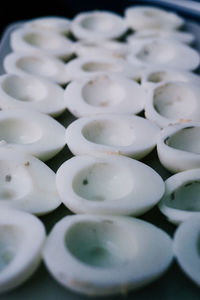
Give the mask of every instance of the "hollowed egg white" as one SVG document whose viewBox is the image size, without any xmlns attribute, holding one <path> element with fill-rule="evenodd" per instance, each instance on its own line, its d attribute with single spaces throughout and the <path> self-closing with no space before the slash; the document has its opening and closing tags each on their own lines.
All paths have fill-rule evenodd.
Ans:
<svg viewBox="0 0 200 300">
<path fill-rule="evenodd" d="M 153 88 L 162 84 L 169 81 L 174 82 L 174 81 L 185 82 L 185 83 L 189 82 L 200 85 L 200 76 L 197 74 L 187 71 L 180 70 L 167 68 L 159 68 L 153 67 L 151 68 L 147 68 L 147 69 L 143 74 L 141 82 L 142 86 L 143 86 L 147 89 Z"/>
<path fill-rule="evenodd" d="M 151 41 L 151 40 L 156 38 L 168 40 L 173 40 L 188 44 L 192 44 L 194 42 L 195 38 L 195 37 L 192 33 L 184 31 L 173 30 L 149 29 L 145 29 L 143 30 L 137 31 L 132 34 L 129 36 L 128 36 L 127 40 L 130 45 L 133 43 L 143 41 Z"/>
<path fill-rule="evenodd" d="M 187 219 L 192 216 L 200 215 L 200 169 L 191 169 L 176 174 L 168 178 L 165 183 L 165 193 L 161 200 L 159 204 L 159 208 L 163 214 L 167 217 L 170 222 L 177 224 L 181 223 Z"/>
<path fill-rule="evenodd" d="M 93 296 L 102 296 L 120 293 L 125 293 L 136 288 L 143 286 L 155 280 L 159 277 L 166 271 L 172 260 L 172 242 L 170 237 L 160 229 L 149 223 L 138 219 L 127 217 L 119 217 L 96 215 L 76 215 L 65 217 L 56 224 L 50 233 L 44 248 L 43 257 L 45 264 L 52 275 L 61 285 L 74 291 L 83 294 Z"/>
<path fill-rule="evenodd" d="M 66 130 L 66 142 L 72 153 L 76 155 L 81 154 L 89 154 L 97 156 L 101 156 L 106 154 L 115 155 L 123 155 L 132 157 L 138 159 L 140 159 L 152 151 L 156 144 L 158 135 L 161 130 L 153 123 L 141 117 L 132 115 L 120 114 L 115 115 L 113 114 L 108 114 L 104 115 L 98 115 L 91 117 L 87 117 L 76 120 L 69 125 Z"/>
<path fill-rule="evenodd" d="M 161 198 L 164 192 L 164 184 L 162 178 L 150 167 L 136 160 L 121 156 L 114 156 L 110 157 L 109 155 L 99 158 L 81 155 L 71 158 L 61 165 L 56 174 L 56 183 L 58 192 L 64 204 L 75 213 L 101 214 L 112 215 L 132 215 L 137 216 L 143 214 L 154 206 Z"/>
<path fill-rule="evenodd" d="M 30 109 L 39 111 L 53 116 L 57 116 L 61 114 L 65 109 L 64 101 L 63 99 L 64 93 L 62 88 L 56 84 L 46 79 L 35 76 L 27 75 L 22 75 L 7 74 L 0 76 L 0 105 L 1 109 L 20 108 Z"/>
<path fill-rule="evenodd" d="M 155 86 L 149 91 L 146 103 L 145 104 L 145 115 L 149 120 L 153 121 L 162 128 L 172 124 L 187 122 L 200 122 L 200 100 L 199 95 L 200 89 L 198 84 L 192 82 L 184 82 L 176 81 L 174 82 L 165 82 Z"/>
<path fill-rule="evenodd" d="M 149 6 L 130 6 L 125 9 L 125 18 L 128 26 L 137 31 L 143 30 L 146 29 L 160 29 L 158 30 L 166 29 L 171 30 L 176 29 L 180 27 L 184 24 L 184 20 L 178 15 L 176 13 L 170 12 L 161 8 Z"/>
<path fill-rule="evenodd" d="M 136 82 L 132 80 L 119 75 L 109 74 L 105 73 L 103 74 L 95 75 L 78 79 L 73 81 L 69 84 L 65 90 L 64 95 L 64 103 L 70 112 L 77 117 L 91 116 L 97 114 L 103 114 L 107 113 L 120 114 L 124 113 L 129 114 L 136 114 L 140 112 L 144 109 L 146 98 L 146 94 L 143 88 Z"/>
<path fill-rule="evenodd" d="M 35 272 L 39 265 L 41 261 L 41 254 L 45 239 L 45 230 L 43 225 L 41 221 L 36 217 L 28 213 L 20 211 L 7 209 L 1 209 L 0 212 L 0 293 L 4 293 L 9 291 L 15 288 L 20 285 L 24 282 Z"/>
<path fill-rule="evenodd" d="M 146 67 L 131 64 L 126 61 L 123 59 L 117 59 L 105 57 L 101 55 L 102 56 L 94 57 L 81 57 L 74 59 L 68 63 L 66 65 L 65 70 L 67 75 L 68 81 L 87 76 L 94 75 L 98 75 L 102 73 L 107 73 L 118 74 L 129 78 L 135 80 L 140 80 L 142 75 L 145 68 Z"/>
<path fill-rule="evenodd" d="M 180 172 L 186 170 L 200 167 L 200 148 L 199 144 L 200 134 L 200 124 L 192 122 L 185 123 L 176 125 L 172 125 L 163 129 L 158 137 L 157 142 L 157 150 L 159 159 L 162 165 L 171 172 L 174 173 Z"/>
<path fill-rule="evenodd" d="M 177 229 L 174 236 L 173 247 L 175 257 L 179 265 L 184 273 L 195 283 L 200 287 L 200 217 L 193 216 L 181 224 Z"/>
<path fill-rule="evenodd" d="M 14 208 L 38 215 L 42 215 L 50 212 L 56 209 L 61 203 L 61 201 L 56 190 L 55 173 L 46 165 L 35 157 L 9 148 L 1 146 L 0 149 L 0 209 L 7 208 Z"/>
<path fill-rule="evenodd" d="M 58 122 L 51 117 L 42 113 L 25 109 L 12 109 L 0 111 L 0 140 L 4 145 L 5 143 L 14 149 L 23 151 L 23 152 L 31 154 L 43 160 L 49 159 L 54 156 L 64 147 L 65 143 L 65 128 Z"/>
<path fill-rule="evenodd" d="M 127 59 L 130 63 L 146 66 L 152 66 L 161 67 L 176 68 L 182 70 L 192 70 L 196 69 L 199 65 L 200 61 L 200 57 L 198 51 L 184 44 L 174 40 L 168 40 L 156 38 L 149 41 L 137 41 L 131 45 L 132 48 L 129 55 L 127 55 Z"/>
<path fill-rule="evenodd" d="M 59 84 L 64 84 L 68 82 L 65 66 L 64 62 L 53 56 L 44 54 L 40 52 L 35 53 L 17 52 L 11 52 L 10 54 L 6 55 L 3 61 L 3 65 L 6 72 L 10 74 L 23 75 L 27 75 L 27 74 L 36 76 L 43 77 Z"/>
<path fill-rule="evenodd" d="M 75 16 L 71 23 L 71 30 L 75 37 L 81 40 L 93 40 L 112 39 L 117 38 L 123 35 L 127 29 L 127 26 L 124 20 L 121 16 L 109 11 L 92 11 L 88 12 L 82 12 Z"/>
<path fill-rule="evenodd" d="M 22 27 L 15 30 L 11 33 L 10 40 L 11 48 L 15 51 L 30 53 L 33 53 L 41 50 L 44 54 L 48 54 L 60 58 L 65 58 L 70 57 L 73 53 L 73 42 L 61 35 L 51 31 L 46 31 L 39 29 L 34 29 L 26 27 Z"/>
<path fill-rule="evenodd" d="M 65 17 L 51 16 L 43 16 L 45 17 L 40 17 L 29 20 L 25 22 L 23 26 L 29 28 L 35 29 L 39 29 L 43 31 L 53 32 L 63 34 L 61 35 L 65 35 L 69 34 L 71 21 Z"/>
</svg>

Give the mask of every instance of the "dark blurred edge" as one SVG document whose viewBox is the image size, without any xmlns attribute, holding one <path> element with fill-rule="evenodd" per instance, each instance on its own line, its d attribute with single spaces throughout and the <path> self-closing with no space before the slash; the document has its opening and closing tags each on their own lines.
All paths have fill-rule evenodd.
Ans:
<svg viewBox="0 0 200 300">
<path fill-rule="evenodd" d="M 115 12 L 119 14 L 123 14 L 124 9 L 129 6 L 134 5 L 141 5 L 145 4 L 159 6 L 168 9 L 173 10 L 177 12 L 185 17 L 190 18 L 197 21 L 200 19 L 198 14 L 192 13 L 187 10 L 181 9 L 173 5 L 173 6 L 165 4 L 161 1 L 153 1 L 117 0 L 63 0 L 45 1 L 41 0 L 15 1 L 9 1 L 5 0 L 1 1 L 0 20 L 0 33 L 2 33 L 9 24 L 17 21 L 30 19 L 37 17 L 51 15 L 58 16 L 62 16 L 72 18 L 78 13 L 82 11 L 97 10 L 107 10 Z"/>
</svg>

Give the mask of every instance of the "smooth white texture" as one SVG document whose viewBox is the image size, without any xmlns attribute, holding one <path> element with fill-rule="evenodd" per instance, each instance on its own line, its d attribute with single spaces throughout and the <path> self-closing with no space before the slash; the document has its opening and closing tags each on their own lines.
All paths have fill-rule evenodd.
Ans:
<svg viewBox="0 0 200 300">
<path fill-rule="evenodd" d="M 153 169 L 142 163 L 133 159 L 121 156 L 108 156 L 101 158 L 97 158 L 90 156 L 77 156 L 68 160 L 60 166 L 56 174 L 56 184 L 58 192 L 64 204 L 75 213 L 101 214 L 112 215 L 132 215 L 137 216 L 143 214 L 154 206 L 161 198 L 164 192 L 164 183 L 162 179 Z"/>
<path fill-rule="evenodd" d="M 106 57 L 113 59 L 125 59 L 129 51 L 129 44 L 112 40 L 95 41 L 97 40 L 93 41 L 79 41 L 75 43 L 74 44 L 74 52 L 77 56 L 82 57 L 86 57 L 90 58 L 92 57 L 96 58 L 100 56 L 105 58 Z"/>
<path fill-rule="evenodd" d="M 200 99 L 199 97 L 200 89 L 199 85 L 192 82 L 180 82 L 165 82 L 158 85 L 151 89 L 148 94 L 147 100 L 145 106 L 145 115 L 149 120 L 153 121 L 162 128 L 172 124 L 187 122 L 191 121 L 196 122 L 200 122 Z"/>
<path fill-rule="evenodd" d="M 40 53 L 38 52 L 30 54 L 23 52 L 11 52 L 10 54 L 6 55 L 3 61 L 3 65 L 6 72 L 10 74 L 23 75 L 27 75 L 27 74 L 36 76 L 43 77 L 59 84 L 64 84 L 68 82 L 67 76 L 65 68 L 65 64 L 57 58 L 52 56 Z"/>
<path fill-rule="evenodd" d="M 176 231 L 174 236 L 173 247 L 174 253 L 178 263 L 185 274 L 195 283 L 200 287 L 200 216 L 192 217 L 187 220 L 180 225 Z"/>
<path fill-rule="evenodd" d="M 188 169 L 199 168 L 200 166 L 200 148 L 199 144 L 200 134 L 200 124 L 192 122 L 185 123 L 176 125 L 172 125 L 163 129 L 158 137 L 157 144 L 157 150 L 159 159 L 162 165 L 171 172 L 174 173 L 180 172 Z"/>
<path fill-rule="evenodd" d="M 58 122 L 51 117 L 42 113 L 25 109 L 12 109 L 0 111 L 0 142 L 8 144 L 12 148 L 18 150 L 34 155 L 42 160 L 46 160 L 51 158 L 57 154 L 65 145 L 65 128 Z"/>
<path fill-rule="evenodd" d="M 15 288 L 21 284 L 29 278 L 35 271 L 38 267 L 40 263 L 41 259 L 41 254 L 42 250 L 45 240 L 45 229 L 43 223 L 39 219 L 32 215 L 21 211 L 13 210 L 1 209 L 0 212 L 0 278 L 0 293 L 3 293 Z"/>
<path fill-rule="evenodd" d="M 128 36 L 127 40 L 130 45 L 138 41 L 151 41 L 151 40 L 156 38 L 168 40 L 173 40 L 188 44 L 194 43 L 195 37 L 192 33 L 184 31 L 172 30 L 149 29 L 145 29 L 143 30 L 137 31 L 132 34 L 133 35 Z"/>
<path fill-rule="evenodd" d="M 61 114 L 66 108 L 64 104 L 64 92 L 62 88 L 56 84 L 46 79 L 35 76 L 28 75 L 22 75 L 7 74 L 0 76 L 0 106 L 2 109 L 21 108 L 36 110 L 53 116 L 57 116 Z"/>
<path fill-rule="evenodd" d="M 168 40 L 156 38 L 149 41 L 137 41 L 131 45 L 132 49 L 131 48 L 131 53 L 127 56 L 127 60 L 135 65 L 136 64 L 143 66 L 152 66 L 159 67 L 176 68 L 182 70 L 192 70 L 196 69 L 199 65 L 200 61 L 200 57 L 198 51 L 184 44 L 174 40 Z"/>
<path fill-rule="evenodd" d="M 173 82 L 174 81 L 185 82 L 185 83 L 189 82 L 200 85 L 200 76 L 197 74 L 188 71 L 178 70 L 177 69 L 161 68 L 151 67 L 144 71 L 141 82 L 142 86 L 144 86 L 147 90 L 155 87 L 165 83 L 169 81 Z"/>
<path fill-rule="evenodd" d="M 78 79 L 73 81 L 69 84 L 65 90 L 64 95 L 64 103 L 70 112 L 77 117 L 81 117 L 90 116 L 97 114 L 113 113 L 114 114 L 136 114 L 142 111 L 144 107 L 146 100 L 146 94 L 143 88 L 139 84 L 132 80 L 119 75 L 109 74 L 105 73 L 103 74 L 95 75 Z"/>
<path fill-rule="evenodd" d="M 65 17 L 55 16 L 43 16 L 45 17 L 40 17 L 36 18 L 26 21 L 24 25 L 23 26 L 27 28 L 38 29 L 45 31 L 54 32 L 66 35 L 69 32 L 70 28 L 71 21 Z"/>
<path fill-rule="evenodd" d="M 118 74 L 129 78 L 135 80 L 140 80 L 144 70 L 145 70 L 145 67 L 144 67 L 133 65 L 122 59 L 117 58 L 119 59 L 110 58 L 102 56 L 97 56 L 99 57 L 81 57 L 74 59 L 68 63 L 66 65 L 65 69 L 67 76 L 68 81 L 73 80 L 79 78 L 83 76 L 98 75 L 98 74 L 107 72 L 108 73 Z"/>
<path fill-rule="evenodd" d="M 110 39 L 117 38 L 123 35 L 127 29 L 127 26 L 123 18 L 119 15 L 109 11 L 91 11 L 89 12 L 81 12 L 75 16 L 71 23 L 71 31 L 78 39 L 83 40 L 96 41 L 94 40 Z"/>
<path fill-rule="evenodd" d="M 166 29 L 170 30 L 179 28 L 180 27 L 184 24 L 184 22 L 183 18 L 172 12 L 169 12 L 163 9 L 157 7 L 147 6 L 130 6 L 125 9 L 125 18 L 128 26 L 134 29 L 134 30 L 155 29 Z"/>
<path fill-rule="evenodd" d="M 14 30 L 11 34 L 10 38 L 10 42 L 12 50 L 17 52 L 36 53 L 38 51 L 48 55 L 51 55 L 56 57 L 65 58 L 70 57 L 73 53 L 74 49 L 73 46 L 73 42 L 61 35 L 51 31 L 47 31 L 40 29 L 34 29 L 26 27 L 21 27 L 21 28 Z"/>
<path fill-rule="evenodd" d="M 14 150 L 7 147 L 0 146 L 0 211 L 4 208 L 13 208 L 26 211 L 38 215 L 42 215 L 50 212 L 56 209 L 61 203 L 61 201 L 57 192 L 55 178 L 55 173 L 45 164 L 36 158 L 23 152 Z"/>
<path fill-rule="evenodd" d="M 167 217 L 169 221 L 175 224 L 179 224 L 187 219 L 192 216 L 200 215 L 200 197 L 199 199 L 200 191 L 200 169 L 191 169 L 176 174 L 168 178 L 165 182 L 165 193 L 159 204 L 159 208 L 163 214 Z"/>
<path fill-rule="evenodd" d="M 152 151 L 156 144 L 158 135 L 161 130 L 153 123 L 139 116 L 121 114 L 117 115 L 108 114 L 104 115 L 97 115 L 93 117 L 87 117 L 76 120 L 67 127 L 65 139 L 68 146 L 72 153 L 76 155 L 83 154 L 89 154 L 97 156 L 101 156 L 106 154 L 115 155 L 123 155 L 132 157 L 136 159 L 140 159 Z"/>
<path fill-rule="evenodd" d="M 50 233 L 43 252 L 44 261 L 49 271 L 56 280 L 65 287 L 82 294 L 90 295 L 108 295 L 120 293 L 143 286 L 156 279 L 167 269 L 172 260 L 172 242 L 170 237 L 160 229 L 151 224 L 138 219 L 126 217 L 121 217 L 82 215 L 66 216 L 56 224 Z"/>
</svg>

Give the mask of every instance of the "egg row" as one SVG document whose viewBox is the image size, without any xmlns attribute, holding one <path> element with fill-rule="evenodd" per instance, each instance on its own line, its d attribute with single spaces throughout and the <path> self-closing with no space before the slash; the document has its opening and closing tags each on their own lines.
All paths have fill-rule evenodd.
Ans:
<svg viewBox="0 0 200 300">
<path fill-rule="evenodd" d="M 4 293 L 15 288 L 20 285 L 30 277 L 38 267 L 42 259 L 53 277 L 65 287 L 82 294 L 91 295 L 109 295 L 119 293 L 125 294 L 129 291 L 145 285 L 157 279 L 169 268 L 175 256 L 181 267 L 190 278 L 199 285 L 199 217 L 191 218 L 180 226 L 176 231 L 173 240 L 161 229 L 145 221 L 134 218 L 126 217 L 81 215 L 67 216 L 56 223 L 47 238 L 43 224 L 36 216 L 20 211 L 3 209 L 0 213 L 0 235 L 1 239 L 0 254 L 0 294 Z M 148 248 L 148 258 L 145 252 Z"/>
<path fill-rule="evenodd" d="M 172 124 L 190 121 L 200 122 L 199 109 L 199 87 L 200 77 L 192 73 L 162 70 L 156 70 L 148 73 L 149 81 L 141 85 L 125 76 L 108 73 L 103 73 L 96 75 L 84 76 L 80 79 L 72 80 L 64 90 L 59 86 L 48 80 L 38 76 L 24 75 L 17 75 L 7 74 L 0 76 L 0 107 L 4 110 L 14 108 L 22 108 L 40 111 L 56 118 L 67 109 L 76 117 L 85 117 L 102 114 L 138 114 L 144 110 L 146 118 L 154 122 L 162 128 Z M 157 83 L 161 77 L 170 77 L 170 81 L 161 79 L 161 82 Z M 174 75 L 174 82 L 172 79 Z"/>
</svg>

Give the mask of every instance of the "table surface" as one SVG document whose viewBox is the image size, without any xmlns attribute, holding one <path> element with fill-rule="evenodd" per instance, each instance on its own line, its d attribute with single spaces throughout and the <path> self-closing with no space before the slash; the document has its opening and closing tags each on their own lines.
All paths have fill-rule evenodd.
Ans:
<svg viewBox="0 0 200 300">
<path fill-rule="evenodd" d="M 175 260 L 174 261 L 166 273 L 156 281 L 145 287 L 136 291 L 131 292 L 126 295 L 110 297 L 108 298 L 112 300 L 124 299 L 133 299 L 137 300 L 156 299 L 168 300 L 179 299 L 188 299 L 193 300 L 200 299 L 200 290 L 181 270 Z M 14 290 L 6 294 L 0 296 L 0 300 L 23 300 L 21 299 L 31 300 L 36 299 L 41 300 L 45 299 L 49 300 L 57 298 L 59 300 L 78 300 L 89 299 L 87 297 L 74 293 L 64 288 L 54 280 L 42 262 L 41 265 L 31 278 L 22 285 Z M 160 212 L 156 206 L 151 210 L 139 218 L 149 221 L 169 233 L 172 237 L 176 228 L 174 225 L 170 224 Z M 1 40 L 0 51 L 0 74 L 5 73 L 3 69 L 3 59 L 7 53 L 11 51 L 9 43 L 10 33 L 22 23 L 19 22 L 14 24 L 9 25 L 3 35 Z M 45 224 L 47 232 L 49 232 L 55 223 L 63 217 L 72 214 L 63 204 L 58 209 L 51 213 L 40 218 Z M 155 150 L 145 158 L 142 161 L 152 167 L 165 179 L 169 177 L 170 173 L 162 167 L 158 160 L 156 150 Z M 61 164 L 72 156 L 69 150 L 66 146 L 60 153 L 46 163 L 56 172 L 58 168 Z M 191 32 L 196 36 L 196 44 L 193 46 L 200 51 L 200 27 L 197 23 L 187 22 L 186 29 Z M 60 122 L 66 127 L 75 119 L 70 113 L 66 111 L 57 120 Z M 100 297 L 97 299 L 106 299 L 107 297 L 102 298 Z"/>
</svg>

